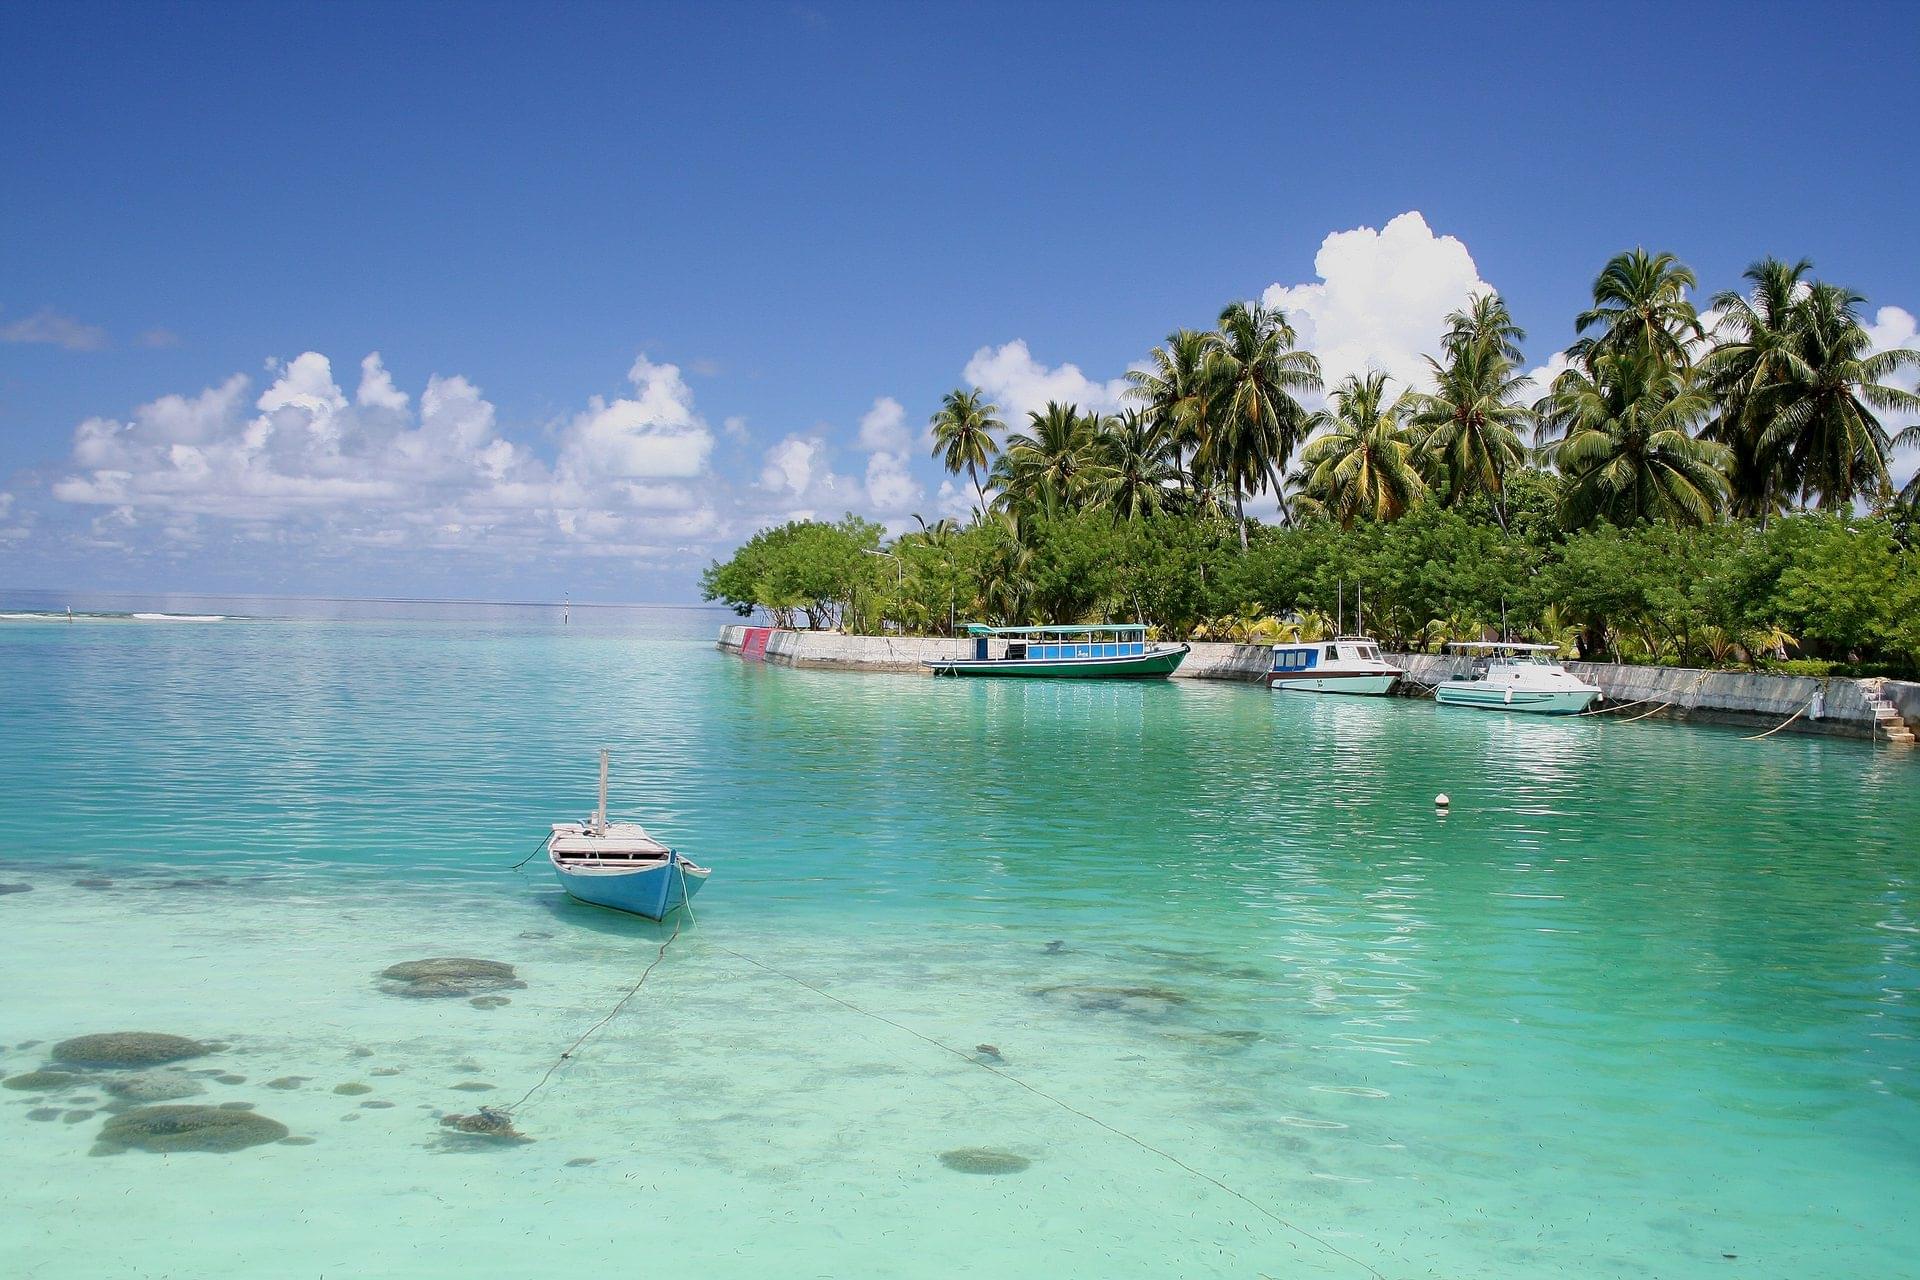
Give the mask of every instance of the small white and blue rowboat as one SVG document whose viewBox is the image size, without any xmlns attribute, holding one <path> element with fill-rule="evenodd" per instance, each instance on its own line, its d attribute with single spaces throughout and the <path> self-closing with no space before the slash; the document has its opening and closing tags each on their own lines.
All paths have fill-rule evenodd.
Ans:
<svg viewBox="0 0 1920 1280">
<path fill-rule="evenodd" d="M 599 808 L 586 822 L 552 824 L 547 844 L 548 858 L 563 889 L 577 900 L 658 920 L 687 903 L 704 884 L 711 872 L 656 840 L 639 823 L 607 821 L 607 753 L 601 751 Z"/>
</svg>

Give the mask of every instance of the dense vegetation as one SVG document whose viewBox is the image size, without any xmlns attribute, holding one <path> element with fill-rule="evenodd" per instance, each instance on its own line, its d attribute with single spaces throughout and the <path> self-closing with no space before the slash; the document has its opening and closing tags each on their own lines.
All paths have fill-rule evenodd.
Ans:
<svg viewBox="0 0 1920 1280">
<path fill-rule="evenodd" d="M 887 541 L 881 526 L 853 517 L 766 529 L 704 575 L 705 596 L 789 625 L 939 633 L 970 619 L 1005 624 L 1141 618 L 1169 635 L 1258 640 L 1328 632 L 1343 589 L 1365 586 L 1368 627 L 1395 648 L 1509 633 L 1556 642 L 1581 655 L 1633 661 L 1920 669 L 1920 553 L 1914 546 L 1920 477 L 1895 493 L 1888 460 L 1920 427 L 1892 436 L 1881 416 L 1920 411 L 1920 398 L 1891 383 L 1920 353 L 1871 351 L 1855 293 L 1811 279 L 1809 264 L 1765 260 L 1748 271 L 1749 292 L 1717 295 L 1707 324 L 1687 299 L 1695 278 L 1670 256 L 1633 251 L 1607 263 L 1576 326 L 1567 369 L 1542 391 L 1520 372 L 1522 333 L 1497 294 L 1472 297 L 1450 320 L 1425 386 L 1399 389 L 1378 372 L 1342 380 L 1315 414 L 1300 399 L 1322 388 L 1319 367 L 1280 312 L 1247 302 L 1228 306 L 1214 331 L 1177 330 L 1131 375 L 1134 406 L 1110 416 L 1052 403 L 1011 432 L 977 388 L 952 391 L 932 419 L 936 458 L 970 484 L 979 503 L 966 527 L 944 519 Z M 1278 525 L 1248 519 L 1246 500 L 1266 492 L 1279 504 Z"/>
</svg>

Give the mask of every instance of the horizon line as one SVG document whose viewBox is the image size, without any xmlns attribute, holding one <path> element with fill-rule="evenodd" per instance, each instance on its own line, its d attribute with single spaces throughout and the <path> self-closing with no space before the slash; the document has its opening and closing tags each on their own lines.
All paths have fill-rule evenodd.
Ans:
<svg viewBox="0 0 1920 1280">
<path fill-rule="evenodd" d="M 618 602 L 596 601 L 499 600 L 459 597 L 358 596 L 247 592 L 211 592 L 157 589 L 133 590 L 87 588 L 32 588 L 0 586 L 0 594 L 15 592 L 54 595 L 63 592 L 112 596 L 173 596 L 195 599 L 237 599 L 348 603 L 462 604 L 519 607 L 644 608 L 692 608 L 728 610 L 728 606 L 712 602 Z"/>
</svg>

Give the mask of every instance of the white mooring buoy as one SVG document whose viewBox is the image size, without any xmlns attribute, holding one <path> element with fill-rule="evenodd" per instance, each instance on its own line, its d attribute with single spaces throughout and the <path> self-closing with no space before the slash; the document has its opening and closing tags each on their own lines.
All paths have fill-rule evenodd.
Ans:
<svg viewBox="0 0 1920 1280">
<path fill-rule="evenodd" d="M 1435 807 L 1440 810 L 1446 810 L 1450 805 L 1450 799 L 1447 794 L 1443 792 L 1436 795 L 1434 799 Z"/>
</svg>

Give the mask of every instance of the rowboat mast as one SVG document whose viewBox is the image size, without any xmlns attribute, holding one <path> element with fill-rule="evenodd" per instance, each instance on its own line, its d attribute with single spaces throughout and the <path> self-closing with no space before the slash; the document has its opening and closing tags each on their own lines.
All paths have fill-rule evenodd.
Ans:
<svg viewBox="0 0 1920 1280">
<path fill-rule="evenodd" d="M 609 765 L 609 750 L 603 746 L 599 753 L 598 806 L 589 825 L 591 834 L 601 836 L 606 834 L 608 805 L 607 800 Z"/>
</svg>

